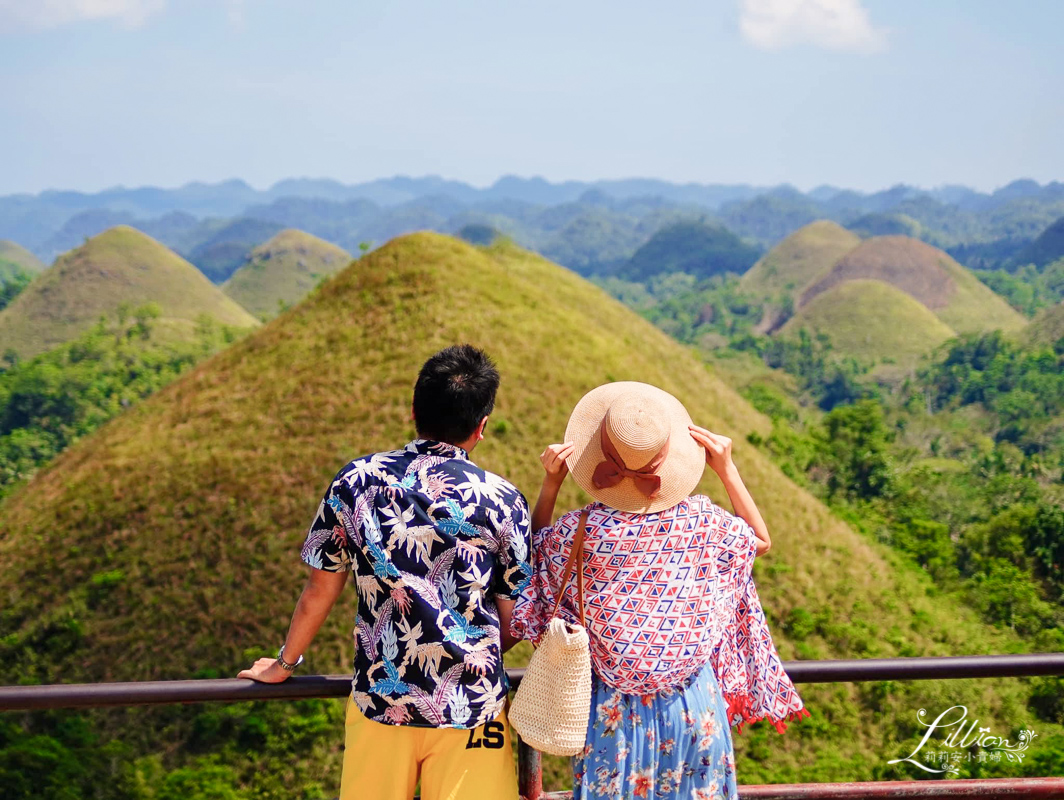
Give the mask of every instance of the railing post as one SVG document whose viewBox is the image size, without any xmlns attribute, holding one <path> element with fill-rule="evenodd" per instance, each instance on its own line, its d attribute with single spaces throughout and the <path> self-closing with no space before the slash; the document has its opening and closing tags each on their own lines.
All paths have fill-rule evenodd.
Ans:
<svg viewBox="0 0 1064 800">
<path fill-rule="evenodd" d="M 522 740 L 518 739 L 518 771 L 519 793 L 522 800 L 540 800 L 542 793 L 542 774 L 541 753 L 531 747 Z"/>
</svg>

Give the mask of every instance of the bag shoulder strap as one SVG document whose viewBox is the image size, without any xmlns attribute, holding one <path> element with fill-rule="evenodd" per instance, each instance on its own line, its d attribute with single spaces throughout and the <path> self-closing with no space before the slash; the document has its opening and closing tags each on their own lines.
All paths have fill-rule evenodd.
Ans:
<svg viewBox="0 0 1064 800">
<path fill-rule="evenodd" d="M 585 531 L 589 513 L 586 508 L 581 514 L 578 526 L 569 555 L 564 568 L 551 617 L 557 616 L 572 569 L 579 558 L 579 566 L 576 571 L 577 577 L 577 610 L 581 625 L 586 628 L 584 613 L 583 590 L 583 548 Z"/>
</svg>

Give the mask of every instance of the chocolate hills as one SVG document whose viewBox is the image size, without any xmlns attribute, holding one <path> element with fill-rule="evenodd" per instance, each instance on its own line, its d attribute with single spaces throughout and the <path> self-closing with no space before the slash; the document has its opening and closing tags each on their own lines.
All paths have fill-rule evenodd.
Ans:
<svg viewBox="0 0 1064 800">
<path fill-rule="evenodd" d="M 24 359 L 72 339 L 98 321 L 101 316 L 112 316 L 122 306 L 133 308 L 155 302 L 160 312 L 157 329 L 179 338 L 192 330 L 200 316 L 205 315 L 225 325 L 246 328 L 257 326 L 258 321 L 214 286 L 192 265 L 147 235 L 128 226 L 117 226 L 89 240 L 82 246 L 61 256 L 54 265 L 39 276 L 0 314 L 0 348 L 13 350 Z"/>
<path fill-rule="evenodd" d="M 0 240 L 0 284 L 21 271 L 26 273 L 35 274 L 45 270 L 45 265 L 32 253 L 14 242 L 7 240 Z"/>
<path fill-rule="evenodd" d="M 1042 268 L 1059 258 L 1064 257 L 1064 216 L 1054 222 L 1047 228 L 1031 243 L 1011 259 L 1012 265 L 1019 266 L 1033 263 L 1037 268 Z"/>
<path fill-rule="evenodd" d="M 911 296 L 889 284 L 878 280 L 858 279 L 843 282 L 816 296 L 802 307 L 781 329 L 781 333 L 788 334 L 803 328 L 811 332 L 827 334 L 842 352 L 867 362 L 873 362 L 888 358 L 904 366 L 913 366 L 920 357 L 956 334 L 929 309 Z"/>
<path fill-rule="evenodd" d="M 681 345 L 573 273 L 503 242 L 483 250 L 434 233 L 400 237 L 347 267 L 297 306 L 78 443 L 0 505 L 0 658 L 6 683 L 186 678 L 198 674 L 233 674 L 253 657 L 276 651 L 303 579 L 297 552 L 324 489 L 339 466 L 358 454 L 401 445 L 414 435 L 408 416 L 412 384 L 422 360 L 441 346 L 465 340 L 488 348 L 504 375 L 497 406 L 474 461 L 513 480 L 532 499 L 540 481 L 539 451 L 562 435 L 571 407 L 589 388 L 611 380 L 646 380 L 678 395 L 698 422 L 735 438 L 738 463 L 773 532 L 774 548 L 756 567 L 759 590 L 783 658 L 877 657 L 1023 651 L 1020 637 L 989 626 L 884 546 L 852 530 L 745 441 L 750 432 L 768 433 L 771 424 Z M 914 777 L 884 762 L 918 740 L 917 709 L 942 710 L 963 701 L 997 732 L 1035 724 L 1026 704 L 1030 688 L 1019 680 L 810 685 L 801 688 L 813 716 L 779 737 L 756 726 L 736 738 L 743 783 Z M 274 703 L 282 719 L 243 726 L 247 712 L 186 708 L 96 713 L 94 727 L 159 755 L 168 768 L 193 761 L 206 742 L 238 739 L 225 764 L 250 797 L 260 797 L 267 780 L 284 784 L 288 796 L 335 796 L 342 737 L 342 704 L 330 703 L 328 721 L 303 719 L 293 704 Z M 341 600 L 308 656 L 308 672 L 341 672 L 350 669 L 354 588 Z M 589 500 L 567 481 L 559 508 L 572 508 Z M 722 501 L 723 489 L 708 473 L 699 489 Z M 1059 727 L 1037 720 L 1040 737 L 1059 735 Z M 980 764 L 983 776 L 1014 768 Z M 261 742 L 274 748 L 277 758 L 260 758 Z M 528 657 L 524 645 L 510 663 Z"/>
<path fill-rule="evenodd" d="M 770 331 L 778 327 L 786 309 L 792 309 L 798 296 L 805 287 L 833 265 L 837 260 L 860 244 L 860 237 L 830 220 L 819 220 L 805 226 L 788 236 L 768 252 L 741 277 L 740 286 L 742 290 L 765 303 L 766 310 L 760 325 L 761 330 Z"/>
<path fill-rule="evenodd" d="M 298 302 L 323 278 L 336 273 L 351 261 L 351 255 L 337 246 L 299 230 L 286 229 L 251 251 L 244 263 L 222 287 L 224 292 L 244 308 L 261 319 L 273 318 L 283 308 Z"/>
<path fill-rule="evenodd" d="M 701 279 L 728 272 L 741 274 L 747 271 L 760 255 L 760 249 L 747 243 L 723 226 L 700 221 L 682 221 L 667 226 L 656 232 L 647 242 L 637 249 L 628 262 L 617 270 L 617 276 L 631 281 L 645 281 L 660 273 L 683 272 Z"/>
<path fill-rule="evenodd" d="M 905 236 L 882 236 L 866 240 L 841 258 L 827 271 L 805 289 L 798 303 L 799 308 L 809 303 L 820 294 L 846 281 L 863 279 L 880 280 L 902 290 L 931 310 L 945 323 L 959 333 L 976 333 L 998 329 L 1008 332 L 1018 331 L 1024 324 L 1023 318 L 1000 297 L 984 285 L 971 273 L 938 248 Z"/>
<path fill-rule="evenodd" d="M 1031 320 L 1027 327 L 1023 332 L 1022 337 L 1027 342 L 1052 346 L 1064 336 L 1064 303 L 1058 303 L 1057 305 L 1043 310 Z"/>
</svg>

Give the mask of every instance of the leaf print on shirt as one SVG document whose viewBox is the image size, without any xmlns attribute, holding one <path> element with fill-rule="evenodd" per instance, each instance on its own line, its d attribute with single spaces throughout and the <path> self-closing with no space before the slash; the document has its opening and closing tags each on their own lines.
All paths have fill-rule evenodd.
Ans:
<svg viewBox="0 0 1064 800">
<path fill-rule="evenodd" d="M 399 571 L 391 562 L 387 552 L 381 548 L 382 534 L 375 517 L 365 514 L 362 520 L 363 526 L 366 533 L 366 541 L 365 545 L 369 552 L 374 575 L 379 578 L 390 577 L 399 577 Z"/>
<path fill-rule="evenodd" d="M 446 714 L 452 693 L 464 669 L 464 664 L 457 664 L 449 669 L 439 680 L 434 692 L 430 695 L 418 686 L 412 686 L 409 691 L 413 702 L 419 711 L 434 724 L 439 725 L 446 719 Z"/>
<path fill-rule="evenodd" d="M 360 575 L 356 577 L 356 586 L 359 594 L 368 607 L 371 613 L 376 611 L 377 601 L 377 596 L 381 590 L 381 585 L 379 580 L 374 576 L 366 576 Z"/>
<path fill-rule="evenodd" d="M 459 487 L 458 493 L 464 502 L 472 501 L 480 505 L 485 499 L 495 503 L 501 503 L 500 486 L 491 481 L 483 479 L 478 474 L 468 474 L 465 483 Z"/>
<path fill-rule="evenodd" d="M 377 660 L 377 646 L 385 634 L 386 629 L 391 629 L 391 615 L 394 602 L 390 598 L 384 602 L 378 614 L 376 624 L 372 627 L 362 620 L 361 616 L 356 616 L 356 630 L 358 639 L 371 660 Z M 394 629 L 392 635 L 394 639 Z"/>
<path fill-rule="evenodd" d="M 486 635 L 486 630 L 469 622 L 466 618 L 450 608 L 444 609 L 454 626 L 445 631 L 444 642 L 452 642 L 464 646 L 469 639 L 478 639 Z"/>
<path fill-rule="evenodd" d="M 449 548 L 432 561 L 428 573 L 424 578 L 410 574 L 405 574 L 402 580 L 423 599 L 435 608 L 439 610 L 444 603 L 441 593 L 441 583 L 445 577 L 449 577 L 448 573 L 453 563 L 456 553 L 456 548 Z M 453 579 L 449 585 L 453 586 Z"/>
<path fill-rule="evenodd" d="M 401 450 L 357 458 L 335 474 L 306 539 L 302 558 L 317 569 L 352 569 L 359 600 L 352 693 L 365 716 L 384 724 L 466 728 L 494 718 L 505 704 L 506 684 L 500 649 L 499 621 L 493 595 L 516 598 L 518 573 L 505 574 L 515 566 L 513 546 L 528 548 L 528 504 L 512 484 L 477 467 L 460 447 L 417 439 Z M 445 678 L 450 694 L 437 692 Z"/>
<path fill-rule="evenodd" d="M 446 499 L 444 504 L 449 516 L 436 522 L 441 531 L 453 536 L 458 536 L 462 534 L 473 537 L 480 537 L 484 531 L 478 526 L 467 521 L 465 513 L 459 503 L 452 499 Z"/>
<path fill-rule="evenodd" d="M 469 595 L 471 605 L 479 607 L 483 606 L 483 598 L 490 581 L 490 575 L 480 571 L 475 564 L 470 564 L 468 569 L 458 573 L 459 577 L 463 578 L 466 582 L 465 586 Z"/>
<path fill-rule="evenodd" d="M 448 704 L 450 709 L 452 721 L 459 726 L 464 726 L 470 718 L 471 714 L 471 709 L 466 694 L 456 687 L 451 690 Z"/>
<path fill-rule="evenodd" d="M 384 696 L 392 694 L 402 695 L 409 691 L 409 686 L 401 680 L 401 676 L 394 662 L 398 655 L 398 642 L 394 628 L 390 621 L 385 626 L 380 638 L 382 646 L 383 664 L 386 676 L 383 680 L 376 680 L 370 690 L 374 693 Z M 389 599 L 385 604 L 393 601 Z"/>
</svg>

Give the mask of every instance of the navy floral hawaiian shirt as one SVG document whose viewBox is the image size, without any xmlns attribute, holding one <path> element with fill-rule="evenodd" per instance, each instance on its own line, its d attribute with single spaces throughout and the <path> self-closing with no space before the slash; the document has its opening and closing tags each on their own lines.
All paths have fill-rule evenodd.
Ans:
<svg viewBox="0 0 1064 800">
<path fill-rule="evenodd" d="M 353 698 L 364 715 L 377 722 L 427 727 L 476 728 L 502 712 L 508 688 L 502 662 L 496 597 L 516 599 L 532 577 L 529 563 L 530 523 L 527 501 L 511 483 L 470 463 L 464 450 L 449 444 L 419 439 L 399 451 L 372 454 L 352 461 L 338 473 L 326 493 L 302 549 L 302 559 L 314 568 L 330 571 L 354 571 L 360 600 L 357 614 Z"/>
</svg>

